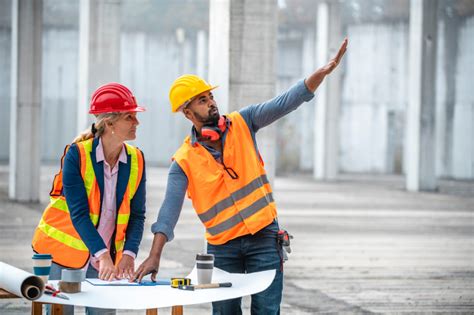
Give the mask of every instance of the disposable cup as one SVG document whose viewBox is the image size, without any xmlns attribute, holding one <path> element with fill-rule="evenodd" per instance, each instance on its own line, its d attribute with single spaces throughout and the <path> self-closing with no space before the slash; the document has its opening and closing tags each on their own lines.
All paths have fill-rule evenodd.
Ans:
<svg viewBox="0 0 474 315">
<path fill-rule="evenodd" d="M 33 272 L 34 274 L 42 279 L 44 283 L 47 283 L 49 278 L 50 271 L 52 259 L 52 256 L 49 254 L 35 254 L 32 256 L 33 266 Z"/>
<path fill-rule="evenodd" d="M 214 264 L 214 255 L 212 254 L 197 254 L 196 257 L 196 262 L 197 276 L 198 284 L 207 284 L 212 282 L 212 276 Z"/>
</svg>

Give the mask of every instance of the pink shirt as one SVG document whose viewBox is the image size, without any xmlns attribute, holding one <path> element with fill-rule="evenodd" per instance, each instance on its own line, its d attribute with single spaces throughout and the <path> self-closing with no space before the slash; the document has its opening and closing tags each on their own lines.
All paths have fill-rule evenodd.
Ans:
<svg viewBox="0 0 474 315">
<path fill-rule="evenodd" d="M 117 214 L 116 203 L 116 189 L 119 166 L 119 162 L 127 164 L 127 156 L 125 146 L 124 144 L 123 146 L 116 164 L 111 168 L 105 159 L 102 143 L 100 138 L 96 150 L 96 161 L 99 162 L 103 161 L 104 175 L 104 181 L 102 205 L 99 223 L 97 230 L 107 247 L 91 255 L 90 262 L 95 269 L 99 270 L 99 257 L 110 249 L 113 235 L 116 225 L 116 218 Z M 134 258 L 136 257 L 135 253 L 128 251 L 124 251 L 124 253 Z"/>
</svg>

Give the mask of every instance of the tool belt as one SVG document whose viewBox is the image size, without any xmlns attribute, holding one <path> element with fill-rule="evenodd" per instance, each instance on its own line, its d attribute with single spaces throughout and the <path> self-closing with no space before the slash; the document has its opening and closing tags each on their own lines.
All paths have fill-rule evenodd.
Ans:
<svg viewBox="0 0 474 315">
<path fill-rule="evenodd" d="M 283 263 L 288 260 L 288 254 L 290 254 L 291 253 L 290 240 L 293 239 L 293 236 L 283 229 L 278 230 L 278 242 L 282 248 L 282 261 Z"/>
</svg>

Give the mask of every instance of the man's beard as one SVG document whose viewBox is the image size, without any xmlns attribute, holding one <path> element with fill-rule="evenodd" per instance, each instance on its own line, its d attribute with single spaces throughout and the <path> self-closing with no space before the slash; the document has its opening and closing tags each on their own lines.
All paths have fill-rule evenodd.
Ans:
<svg viewBox="0 0 474 315">
<path fill-rule="evenodd" d="M 217 110 L 215 113 L 211 114 L 209 113 L 213 110 L 211 109 L 210 109 L 207 117 L 204 117 L 195 112 L 194 114 L 199 121 L 204 125 L 209 126 L 217 126 L 220 116 L 218 109 Z"/>
</svg>

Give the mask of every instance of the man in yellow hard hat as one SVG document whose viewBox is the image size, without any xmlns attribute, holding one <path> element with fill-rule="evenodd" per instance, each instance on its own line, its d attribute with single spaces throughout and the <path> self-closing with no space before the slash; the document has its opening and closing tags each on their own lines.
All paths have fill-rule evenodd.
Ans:
<svg viewBox="0 0 474 315">
<path fill-rule="evenodd" d="M 326 65 L 275 98 L 264 103 L 245 107 L 238 111 L 221 116 L 211 90 L 217 88 L 196 75 L 184 75 L 175 80 L 169 94 L 172 112 L 181 111 L 193 124 L 191 133 L 173 156 L 173 162 L 170 168 L 166 193 L 157 221 L 153 225 L 154 240 L 149 256 L 140 266 L 135 273 L 135 278 L 140 279 L 151 271 L 153 281 L 158 271 L 161 253 L 165 243 L 174 239 L 173 231 L 180 213 L 186 191 L 198 216 L 206 228 L 205 236 L 208 242 L 208 253 L 215 255 L 215 266 L 230 273 L 248 273 L 272 269 L 276 269 L 276 275 L 270 287 L 262 292 L 252 295 L 251 314 L 279 314 L 283 283 L 282 249 L 277 237 L 279 229 L 275 204 L 270 186 L 257 145 L 255 135 L 257 131 L 297 108 L 301 104 L 312 99 L 317 88 L 328 74 L 338 65 L 346 50 L 348 40 L 345 39 L 335 57 Z M 213 314 L 241 314 L 241 298 L 229 300 L 213 302 Z"/>
</svg>

